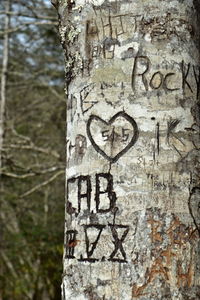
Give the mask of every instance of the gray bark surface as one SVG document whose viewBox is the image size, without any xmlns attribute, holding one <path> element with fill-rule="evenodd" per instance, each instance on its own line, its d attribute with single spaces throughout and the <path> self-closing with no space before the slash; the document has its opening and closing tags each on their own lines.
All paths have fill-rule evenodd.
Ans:
<svg viewBox="0 0 200 300">
<path fill-rule="evenodd" d="M 60 19 L 60 37 L 66 55 L 67 107 L 67 173 L 65 247 L 62 292 L 63 300 L 126 300 L 135 299 L 146 300 L 171 299 L 175 300 L 200 299 L 200 270 L 199 247 L 200 225 L 199 144 L 199 98 L 200 86 L 198 1 L 163 1 L 154 0 L 107 1 L 99 0 L 89 1 L 78 0 L 56 2 Z"/>
</svg>

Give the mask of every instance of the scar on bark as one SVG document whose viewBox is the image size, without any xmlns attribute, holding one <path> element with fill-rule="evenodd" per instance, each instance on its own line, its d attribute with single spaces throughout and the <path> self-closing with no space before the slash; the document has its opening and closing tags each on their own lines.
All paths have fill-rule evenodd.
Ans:
<svg viewBox="0 0 200 300">
<path fill-rule="evenodd" d="M 195 239 L 198 237 L 195 235 L 192 236 L 193 229 L 192 227 L 185 228 L 177 216 L 174 216 L 174 219 L 172 220 L 168 230 L 167 229 L 166 233 L 169 239 L 169 244 L 166 249 L 160 252 L 160 245 L 155 248 L 157 256 L 151 267 L 146 269 L 145 277 L 146 281 L 143 285 L 139 286 L 135 283 L 133 284 L 132 289 L 132 298 L 136 298 L 138 297 L 147 295 L 148 292 L 145 292 L 145 290 L 149 284 L 155 280 L 157 276 L 161 276 L 164 280 L 164 281 L 169 282 L 171 279 L 170 269 L 171 270 L 172 261 L 175 260 L 177 273 L 176 275 L 178 287 L 191 287 L 193 283 L 194 273 L 193 267 L 194 265 L 193 261 L 194 255 L 194 248 L 191 249 L 190 254 L 190 260 L 187 269 L 184 273 L 182 266 L 182 262 L 180 254 L 175 251 L 178 244 L 180 250 L 184 248 L 186 243 L 192 237 Z M 158 242 L 158 241 L 162 242 L 164 240 L 158 231 L 158 227 L 162 228 L 162 221 L 157 221 L 152 218 L 147 221 L 151 224 L 152 231 L 151 236 L 152 243 Z M 134 262 L 137 263 L 137 260 Z"/>
<path fill-rule="evenodd" d="M 192 250 L 190 255 L 190 262 L 186 272 L 184 273 L 183 274 L 182 262 L 179 260 L 177 264 L 177 281 L 178 287 L 191 287 L 192 285 L 194 274 L 194 265 L 193 261 L 194 253 L 191 253 L 194 252 L 192 248 Z"/>
<path fill-rule="evenodd" d="M 161 257 L 158 257 L 152 266 L 150 270 L 148 269 L 147 269 L 145 274 L 145 278 L 147 278 L 146 282 L 141 286 L 137 287 L 137 285 L 135 284 L 133 284 L 132 291 L 132 298 L 137 298 L 137 297 L 146 295 L 148 293 L 143 293 L 146 287 L 155 279 L 158 274 L 163 276 L 161 277 L 163 277 L 165 281 L 169 280 L 168 274 L 168 270 L 163 266 Z"/>
</svg>

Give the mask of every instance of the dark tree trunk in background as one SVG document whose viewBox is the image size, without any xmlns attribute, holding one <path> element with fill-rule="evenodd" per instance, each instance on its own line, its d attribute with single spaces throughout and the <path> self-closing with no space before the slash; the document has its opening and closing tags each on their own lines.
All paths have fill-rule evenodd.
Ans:
<svg viewBox="0 0 200 300">
<path fill-rule="evenodd" d="M 199 9 L 197 1 L 132 0 L 112 1 L 95 0 L 91 1 L 79 0 L 75 1 L 60 1 L 56 4 L 60 19 L 60 35 L 66 58 L 67 82 L 67 174 L 64 273 L 62 287 L 62 300 L 128 300 L 133 299 L 150 300 L 166 299 L 200 299 L 200 270 L 199 247 L 200 222 L 199 147 L 199 102 L 200 90 L 199 35 L 200 27 L 198 17 Z"/>
</svg>

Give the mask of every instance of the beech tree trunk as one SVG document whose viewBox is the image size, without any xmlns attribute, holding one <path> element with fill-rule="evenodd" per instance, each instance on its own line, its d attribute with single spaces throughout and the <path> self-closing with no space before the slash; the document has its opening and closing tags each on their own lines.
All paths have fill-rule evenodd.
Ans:
<svg viewBox="0 0 200 300">
<path fill-rule="evenodd" d="M 113 0 L 78 0 L 74 1 L 54 1 L 60 17 L 60 35 L 66 58 L 67 104 L 67 169 L 65 246 L 62 291 L 63 300 L 126 300 L 135 299 L 146 300 L 171 299 L 175 300 L 200 299 L 200 261 L 199 257 L 200 237 L 199 132 L 199 101 L 200 93 L 199 36 L 200 29 L 199 18 L 199 2 L 190 0 Z"/>
</svg>

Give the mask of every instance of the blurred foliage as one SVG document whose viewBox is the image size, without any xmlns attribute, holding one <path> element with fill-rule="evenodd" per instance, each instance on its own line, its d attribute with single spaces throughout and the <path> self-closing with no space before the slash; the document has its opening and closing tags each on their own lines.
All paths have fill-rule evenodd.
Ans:
<svg viewBox="0 0 200 300">
<path fill-rule="evenodd" d="M 13 0 L 11 10 L 20 14 L 18 15 L 10 15 L 9 54 L 6 100 L 6 116 L 3 153 L 3 166 L 1 178 L 1 235 L 1 294 L 0 299 L 7 300 L 60 300 L 60 288 L 62 272 L 62 263 L 64 214 L 65 125 L 64 67 L 63 58 L 57 31 L 57 16 L 54 8 L 50 6 L 50 1 L 40 0 L 21 1 Z M 0 26 L 3 33 L 3 15 L 5 0 L 0 5 L 1 17 Z M 2 54 L 3 34 L 0 34 L 0 54 Z M 50 19 L 42 19 L 42 16 L 50 17 Z"/>
</svg>

